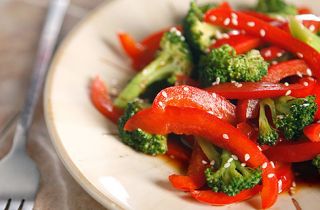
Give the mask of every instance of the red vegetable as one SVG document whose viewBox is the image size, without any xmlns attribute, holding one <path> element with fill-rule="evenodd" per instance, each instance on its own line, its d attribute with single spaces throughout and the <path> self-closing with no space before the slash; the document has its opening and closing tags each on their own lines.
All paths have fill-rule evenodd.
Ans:
<svg viewBox="0 0 320 210">
<path fill-rule="evenodd" d="M 114 106 L 110 97 L 107 89 L 105 85 L 99 77 L 97 77 L 91 81 L 90 94 L 91 100 L 94 105 L 97 109 L 98 110 L 109 119 L 116 124 L 118 121 L 119 117 L 123 114 L 123 110 L 120 109 Z"/>
<path fill-rule="evenodd" d="M 247 120 L 248 119 L 252 119 L 258 117 L 259 107 L 259 100 L 253 99 L 245 99 L 243 100 L 238 100 L 237 105 L 236 111 L 236 115 L 239 123 Z"/>
<path fill-rule="evenodd" d="M 248 11 L 241 11 L 241 13 L 245 13 L 244 14 L 252 16 L 259 19 L 263 21 L 270 22 L 277 21 L 277 20 L 263 13 L 261 13 L 254 11 L 246 10 Z"/>
<path fill-rule="evenodd" d="M 303 60 L 289 60 L 291 61 L 286 61 L 269 67 L 268 74 L 261 80 L 264 82 L 270 82 L 277 83 L 281 80 L 287 77 L 297 75 L 307 75 L 311 73 L 311 71 Z"/>
<path fill-rule="evenodd" d="M 153 105 L 153 109 L 164 110 L 167 106 L 186 107 L 195 108 L 199 109 L 204 110 L 216 116 L 221 119 L 231 123 L 235 123 L 236 121 L 235 110 L 235 106 L 227 100 L 220 96 L 216 94 L 211 94 L 201 89 L 190 86 L 182 85 L 184 86 L 176 86 L 167 88 L 158 93 L 158 94 L 154 100 Z"/>
<path fill-rule="evenodd" d="M 304 79 L 299 83 L 295 84 L 291 84 L 287 86 L 283 84 L 278 83 L 256 82 L 232 83 L 224 83 L 217 85 L 204 89 L 210 93 L 215 93 L 220 95 L 228 99 L 255 99 L 273 97 L 277 97 L 286 95 L 290 95 L 296 97 L 305 97 L 311 94 L 314 88 L 316 83 L 314 79 L 308 78 L 309 79 Z"/>
<path fill-rule="evenodd" d="M 312 12 L 309 8 L 305 7 L 301 7 L 299 8 L 298 9 L 298 14 L 312 14 Z"/>
<path fill-rule="evenodd" d="M 304 128 L 304 132 L 303 130 L 305 136 L 312 142 L 320 142 L 320 125 L 319 123 L 316 123 L 309 125 Z"/>
<path fill-rule="evenodd" d="M 250 139 L 251 139 L 255 132 L 254 128 L 249 124 L 246 122 L 242 122 L 238 124 L 237 125 L 236 127 L 244 134 Z"/>
<path fill-rule="evenodd" d="M 262 56 L 266 61 L 270 61 L 278 58 L 282 56 L 285 51 L 282 49 L 278 47 L 274 46 L 269 46 L 271 47 L 262 48 L 260 52 Z"/>
<path fill-rule="evenodd" d="M 184 191 L 188 191 L 188 192 L 192 190 L 197 189 L 197 186 L 189 176 L 185 175 L 178 175 L 174 174 L 169 176 L 169 180 L 173 187 L 178 190 Z"/>
<path fill-rule="evenodd" d="M 214 144 L 228 150 L 239 157 L 242 162 L 246 162 L 250 167 L 258 167 L 269 160 L 263 155 L 254 142 L 250 140 L 236 128 L 212 115 L 205 111 L 193 108 L 167 106 L 164 111 L 159 111 L 159 109 L 151 108 L 143 110 L 134 115 L 125 125 L 125 130 L 132 130 L 140 128 L 149 133 L 166 134 L 171 133 L 193 135 L 203 137 Z M 267 168 L 263 169 L 263 175 L 262 204 L 263 208 L 268 208 L 276 201 L 277 193 L 277 178 L 274 176 L 270 177 L 270 174 L 274 174 L 274 170 L 269 163 Z M 244 158 L 249 156 L 251 158 Z"/>
<path fill-rule="evenodd" d="M 249 34 L 258 37 L 262 38 L 264 41 L 269 42 L 282 48 L 297 55 L 305 60 L 310 67 L 316 77 L 320 79 L 320 54 L 316 50 L 304 43 L 294 38 L 288 33 L 266 22 L 252 16 L 239 12 L 224 8 L 218 8 L 220 7 L 209 10 L 204 17 L 205 21 L 219 26 L 226 27 L 239 30 L 244 30 Z M 237 21 L 229 21 L 235 16 L 237 16 Z M 253 23 L 253 25 L 250 24 Z"/>
<path fill-rule="evenodd" d="M 320 143 L 317 143 L 305 141 L 301 140 L 302 141 L 292 142 L 282 142 L 277 145 L 272 147 L 264 152 L 269 159 L 271 160 L 283 162 L 301 162 L 313 159 L 317 154 L 320 154 Z"/>
<path fill-rule="evenodd" d="M 144 51 L 144 47 L 139 43 L 135 41 L 133 37 L 126 33 L 120 32 L 122 33 L 118 33 L 118 36 L 121 44 L 123 48 L 126 53 L 130 58 L 134 59 L 138 56 Z"/>
<path fill-rule="evenodd" d="M 252 197 L 258 193 L 261 189 L 261 186 L 258 185 L 254 187 L 253 188 L 241 191 L 240 193 L 234 196 L 228 196 L 227 194 L 216 192 L 211 191 L 213 190 L 206 190 L 200 191 L 202 190 L 196 190 L 191 192 L 192 197 L 201 202 L 206 203 L 212 205 L 217 205 L 217 206 L 221 205 L 225 205 L 234 203 L 246 200 Z"/>
<path fill-rule="evenodd" d="M 253 49 L 258 47 L 262 44 L 262 40 L 259 38 L 252 36 L 244 34 L 239 34 L 235 35 L 229 35 L 229 37 L 227 38 L 218 39 L 212 47 L 213 48 L 217 48 L 225 44 L 227 44 L 231 46 L 235 49 L 237 54 L 242 54 L 247 52 Z"/>
<path fill-rule="evenodd" d="M 293 180 L 294 182 L 294 175 L 290 163 L 287 163 L 275 162 L 275 172 L 278 179 L 278 184 L 279 192 L 284 192 L 288 190 L 292 185 Z"/>
<path fill-rule="evenodd" d="M 190 159 L 191 155 L 191 149 L 182 143 L 179 139 L 175 139 L 169 138 L 167 142 L 168 146 L 168 149 L 166 155 L 171 156 L 172 156 L 176 159 L 183 162 L 184 163 L 188 163 Z"/>
</svg>

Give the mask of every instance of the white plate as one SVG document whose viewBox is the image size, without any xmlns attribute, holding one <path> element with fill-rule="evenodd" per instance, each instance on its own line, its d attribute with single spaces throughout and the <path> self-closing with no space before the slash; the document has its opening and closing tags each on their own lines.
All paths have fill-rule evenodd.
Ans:
<svg viewBox="0 0 320 210">
<path fill-rule="evenodd" d="M 47 125 L 55 147 L 66 167 L 78 182 L 96 199 L 110 209 L 135 209 L 139 210 L 180 209 L 188 210 L 203 209 L 253 209 L 257 207 L 259 202 L 258 196 L 252 200 L 227 207 L 213 207 L 196 202 L 184 193 L 178 192 L 171 187 L 167 179 L 168 175 L 178 171 L 168 163 L 168 160 L 152 157 L 137 153 L 121 143 L 116 135 L 117 131 L 116 127 L 100 114 L 91 104 L 88 95 L 88 85 L 91 78 L 96 75 L 101 75 L 106 82 L 111 85 L 115 79 L 124 84 L 133 73 L 130 69 L 130 63 L 122 51 L 117 39 L 116 32 L 127 31 L 138 39 L 154 31 L 173 25 L 182 17 L 189 5 L 189 0 L 118 0 L 104 5 L 94 12 L 73 31 L 63 43 L 56 56 L 48 76 L 45 93 L 45 113 Z M 320 195 L 319 189 L 305 188 L 293 196 L 299 201 L 303 209 L 316 209 Z M 294 209 L 290 195 L 283 194 L 279 199 L 273 209 Z M 320 4 L 310 0 L 302 2 L 315 10 L 320 11 Z M 255 1 L 241 1 L 242 3 Z"/>
</svg>

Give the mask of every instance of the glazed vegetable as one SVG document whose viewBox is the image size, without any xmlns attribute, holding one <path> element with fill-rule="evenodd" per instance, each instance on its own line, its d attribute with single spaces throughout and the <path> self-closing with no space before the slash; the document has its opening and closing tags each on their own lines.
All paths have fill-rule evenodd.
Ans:
<svg viewBox="0 0 320 210">
<path fill-rule="evenodd" d="M 288 96 L 284 96 L 275 100 L 275 107 L 277 115 L 275 125 L 276 123 L 276 127 L 282 131 L 287 139 L 295 139 L 301 136 L 304 127 L 312 123 L 314 118 L 315 113 L 317 110 L 317 105 L 315 102 L 315 96 L 309 96 L 305 98 L 296 98 Z"/>
<path fill-rule="evenodd" d="M 317 155 L 312 161 L 312 163 L 319 171 L 320 173 L 320 155 Z"/>
<path fill-rule="evenodd" d="M 207 23 L 203 21 L 203 16 L 205 12 L 214 6 L 209 4 L 202 7 L 198 6 L 195 1 L 191 1 L 189 10 L 186 16 L 183 21 L 183 28 L 186 39 L 192 50 L 196 60 L 198 59 L 201 54 L 207 53 L 212 42 L 215 38 L 216 34 L 220 29 Z"/>
<path fill-rule="evenodd" d="M 262 173 L 261 169 L 255 169 L 242 165 L 238 158 L 227 151 L 223 150 L 220 157 L 221 161 L 221 164 L 217 171 L 211 168 L 207 168 L 205 172 L 206 180 L 209 187 L 215 192 L 223 192 L 230 196 L 234 196 L 242 191 L 246 189 L 250 189 L 259 183 L 261 179 L 261 173 Z"/>
<path fill-rule="evenodd" d="M 255 8 L 255 10 L 259 12 L 266 13 L 274 15 L 296 15 L 298 12 L 296 7 L 292 5 L 288 4 L 283 0 L 258 0 L 258 2 Z"/>
<path fill-rule="evenodd" d="M 279 136 L 276 130 L 271 126 L 269 121 L 266 115 L 266 107 L 269 107 L 271 111 L 272 118 L 272 122 L 274 120 L 275 116 L 275 105 L 273 100 L 271 99 L 265 99 L 260 102 L 259 127 L 259 139 L 258 137 L 259 144 L 264 145 L 271 145 L 269 146 L 275 145 L 279 137 Z"/>
<path fill-rule="evenodd" d="M 263 76 L 267 74 L 268 64 L 262 57 L 258 51 L 254 50 L 249 51 L 247 54 L 237 56 L 235 50 L 230 45 L 224 45 L 220 47 L 215 49 L 214 49 L 207 55 L 201 58 L 199 66 L 199 74 L 200 84 L 204 87 L 208 87 L 214 82 L 228 82 L 235 81 L 239 82 L 248 81 L 252 81 L 252 82 L 261 80 Z"/>
<path fill-rule="evenodd" d="M 137 100 L 127 104 L 126 108 L 122 117 L 120 117 L 118 125 L 119 135 L 122 141 L 123 142 L 131 147 L 136 150 L 143 153 L 151 155 L 155 155 L 164 154 L 167 150 L 167 137 L 162 135 L 156 135 L 150 134 L 138 128 L 138 129 L 131 131 L 125 131 L 124 126 L 129 119 L 135 114 L 142 109 L 148 106 L 141 101 Z"/>
<path fill-rule="evenodd" d="M 123 89 L 114 102 L 117 107 L 124 108 L 126 107 L 128 103 L 132 101 L 145 91 L 148 86 L 157 81 L 165 79 L 168 79 L 174 84 L 177 75 L 189 75 L 191 71 L 192 67 L 192 62 L 191 53 L 187 44 L 186 43 L 184 38 L 179 31 L 174 28 L 170 32 L 166 32 L 163 37 L 160 45 L 161 49 L 157 57 L 131 80 L 127 86 Z"/>
</svg>

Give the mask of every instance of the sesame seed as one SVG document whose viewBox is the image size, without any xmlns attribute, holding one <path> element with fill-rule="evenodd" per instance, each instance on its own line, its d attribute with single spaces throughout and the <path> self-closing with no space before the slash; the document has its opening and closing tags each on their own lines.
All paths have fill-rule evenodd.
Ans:
<svg viewBox="0 0 320 210">
<path fill-rule="evenodd" d="M 266 58 L 267 57 L 270 57 L 271 55 L 271 50 L 267 50 L 265 53 Z"/>
<path fill-rule="evenodd" d="M 175 159 L 175 156 L 173 155 L 168 156 L 172 159 Z"/>
<path fill-rule="evenodd" d="M 310 84 L 307 82 L 303 82 L 304 87 L 305 86 L 308 86 Z"/>
<path fill-rule="evenodd" d="M 278 64 L 278 61 L 273 61 L 271 62 L 273 66 L 274 65 Z"/>
<path fill-rule="evenodd" d="M 302 74 L 299 70 L 297 73 L 297 76 L 302 77 L 304 76 Z"/>
<path fill-rule="evenodd" d="M 289 86 L 289 83 L 287 82 L 284 83 L 285 86 Z"/>
<path fill-rule="evenodd" d="M 299 52 L 297 52 L 297 56 L 300 58 L 303 58 L 303 54 Z"/>
<path fill-rule="evenodd" d="M 315 25 L 310 25 L 309 28 L 309 30 L 314 31 L 315 31 Z"/>
<path fill-rule="evenodd" d="M 267 32 L 263 29 L 261 29 L 260 32 L 261 37 L 265 37 L 266 33 Z"/>
<path fill-rule="evenodd" d="M 241 166 L 244 167 L 246 166 L 246 163 L 241 163 Z"/>
<path fill-rule="evenodd" d="M 223 33 L 222 36 L 222 38 L 227 39 L 231 38 L 230 37 L 227 33 Z"/>
<path fill-rule="evenodd" d="M 210 114 L 213 115 L 215 114 L 213 113 L 215 112 L 211 111 L 206 112 Z"/>
<path fill-rule="evenodd" d="M 277 115 L 278 120 L 279 119 L 283 119 L 285 117 L 282 115 Z"/>
<path fill-rule="evenodd" d="M 280 57 L 284 54 L 281 52 L 279 52 L 276 54 L 278 58 L 279 57 Z"/>
<path fill-rule="evenodd" d="M 293 91 L 289 90 L 284 94 L 287 96 L 289 96 L 292 92 Z"/>
<path fill-rule="evenodd" d="M 213 87 L 215 85 L 218 85 L 220 82 L 220 77 L 217 77 L 215 82 L 212 83 Z"/>
<path fill-rule="evenodd" d="M 212 45 L 216 43 L 216 39 L 212 39 L 211 42 Z M 208 51 L 209 51 L 209 50 L 208 49 Z"/>
<path fill-rule="evenodd" d="M 163 97 L 167 98 L 168 96 L 166 92 L 165 91 L 161 91 L 163 92 L 161 93 Z"/>
<path fill-rule="evenodd" d="M 235 155 L 231 155 L 231 156 L 234 160 L 238 160 L 238 157 Z"/>
<path fill-rule="evenodd" d="M 268 163 L 266 162 L 265 161 L 262 165 L 262 168 L 265 169 L 266 168 Z"/>
<path fill-rule="evenodd" d="M 222 37 L 222 33 L 218 30 L 215 35 L 215 36 L 217 39 L 221 39 Z"/>
<path fill-rule="evenodd" d="M 255 26 L 255 22 L 247 22 L 247 25 L 250 27 L 254 27 Z"/>
<path fill-rule="evenodd" d="M 183 90 L 185 91 L 189 91 L 189 88 L 188 87 L 184 87 Z"/>
<path fill-rule="evenodd" d="M 178 31 L 176 27 L 172 27 L 170 30 L 170 32 L 177 32 Z"/>
<path fill-rule="evenodd" d="M 228 162 L 224 164 L 224 168 L 226 168 L 230 167 L 231 164 Z"/>
<path fill-rule="evenodd" d="M 234 160 L 233 158 L 229 158 L 227 162 L 230 163 Z"/>
<path fill-rule="evenodd" d="M 238 25 L 238 20 L 234 18 L 232 20 L 232 24 L 234 25 Z"/>
<path fill-rule="evenodd" d="M 278 180 L 278 193 L 281 193 L 282 191 L 282 180 Z"/>
<path fill-rule="evenodd" d="M 244 85 L 240 83 L 235 83 L 235 86 L 238 88 L 242 87 Z"/>
<path fill-rule="evenodd" d="M 211 162 L 210 160 L 210 165 L 214 165 L 215 163 L 215 161 L 213 159 Z"/>
<path fill-rule="evenodd" d="M 206 165 L 208 162 L 204 160 L 202 160 L 202 164 Z"/>
<path fill-rule="evenodd" d="M 273 169 L 274 167 L 275 169 L 275 165 L 273 161 L 270 162 L 270 163 Z"/>
<path fill-rule="evenodd" d="M 250 159 L 250 156 L 247 152 L 244 157 L 244 160 L 247 161 Z"/>
<path fill-rule="evenodd" d="M 163 109 L 164 107 L 164 106 L 163 102 L 160 101 L 159 103 L 159 107 L 160 105 Z"/>
<path fill-rule="evenodd" d="M 231 16 L 233 19 L 237 19 L 238 17 L 239 16 L 235 13 L 233 12 L 232 11 Z"/>
<path fill-rule="evenodd" d="M 308 68 L 306 71 L 306 72 L 308 76 L 312 76 L 312 72 L 311 69 Z"/>
<path fill-rule="evenodd" d="M 213 96 L 211 97 L 217 97 L 217 94 L 215 93 L 210 94 Z"/>
<path fill-rule="evenodd" d="M 229 139 L 229 138 L 228 134 L 223 134 L 222 137 L 227 140 Z"/>
<path fill-rule="evenodd" d="M 267 175 L 268 178 L 272 178 L 276 175 L 273 173 L 271 173 Z"/>
<path fill-rule="evenodd" d="M 217 17 L 213 15 L 211 17 L 210 15 L 210 20 L 214 22 L 215 21 L 217 20 Z"/>
<path fill-rule="evenodd" d="M 256 147 L 260 150 L 258 151 L 262 151 L 262 148 L 259 146 Z"/>
<path fill-rule="evenodd" d="M 225 26 L 226 24 L 226 26 L 230 24 L 230 18 L 226 18 L 223 23 Z"/>
<path fill-rule="evenodd" d="M 296 182 L 293 181 L 292 183 L 292 187 L 296 187 Z"/>
</svg>

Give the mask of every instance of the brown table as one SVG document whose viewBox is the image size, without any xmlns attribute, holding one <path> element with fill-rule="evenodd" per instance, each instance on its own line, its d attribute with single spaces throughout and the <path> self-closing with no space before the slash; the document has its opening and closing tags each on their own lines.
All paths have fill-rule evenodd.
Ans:
<svg viewBox="0 0 320 210">
<path fill-rule="evenodd" d="M 7 120 L 19 110 L 22 105 L 28 84 L 30 72 L 31 72 L 39 38 L 48 3 L 48 0 L 0 0 L 0 129 Z M 41 175 L 41 184 L 39 192 L 36 199 L 35 210 L 101 210 L 105 209 L 85 192 L 75 181 L 66 170 L 59 159 L 50 141 L 43 116 L 42 100 L 38 107 L 36 117 L 31 132 L 28 145 L 28 150 L 32 158 L 37 162 Z M 90 11 L 105 0 L 71 0 L 71 5 L 69 8 L 62 31 L 62 38 L 69 32 L 72 27 Z M 0 158 L 8 151 L 11 144 L 11 137 L 8 138 L 0 140 Z M 13 131 L 11 130 L 11 136 Z"/>
</svg>

